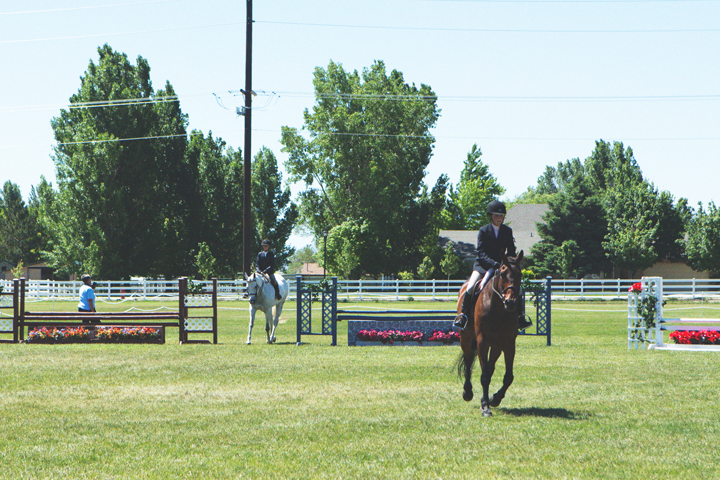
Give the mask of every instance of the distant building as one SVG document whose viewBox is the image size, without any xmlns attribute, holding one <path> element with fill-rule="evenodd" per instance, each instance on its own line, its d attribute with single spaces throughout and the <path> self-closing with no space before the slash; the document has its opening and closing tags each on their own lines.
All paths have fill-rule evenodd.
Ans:
<svg viewBox="0 0 720 480">
<path fill-rule="evenodd" d="M 11 270 L 15 268 L 15 265 L 6 260 L 2 260 L 1 262 L 0 260 L 0 279 L 12 279 L 12 275 Z"/>
<path fill-rule="evenodd" d="M 517 251 L 523 250 L 525 256 L 530 255 L 530 248 L 541 239 L 537 231 L 537 223 L 543 223 L 542 217 L 549 208 L 547 204 L 532 205 L 528 204 L 511 206 L 507 214 L 505 223 L 512 228 Z M 473 230 L 439 230 L 439 246 L 444 249 L 450 240 L 455 244 L 454 249 L 456 254 L 465 262 L 472 264 L 476 258 L 477 238 L 478 231 Z"/>
<path fill-rule="evenodd" d="M 537 224 L 545 224 L 543 217 L 549 208 L 549 204 L 519 204 L 510 208 L 505 219 L 505 224 L 512 228 L 517 251 L 523 250 L 525 256 L 530 255 L 531 247 L 541 240 L 538 231 Z"/>
<path fill-rule="evenodd" d="M 54 280 L 54 269 L 48 266 L 46 262 L 41 262 L 28 265 L 23 271 L 25 278 L 32 280 Z"/>
<path fill-rule="evenodd" d="M 299 271 L 288 275 L 294 278 L 294 276 L 299 275 L 303 276 L 303 280 L 313 280 L 322 279 L 325 273 L 323 268 L 318 265 L 318 263 L 311 262 L 303 263 Z"/>
</svg>

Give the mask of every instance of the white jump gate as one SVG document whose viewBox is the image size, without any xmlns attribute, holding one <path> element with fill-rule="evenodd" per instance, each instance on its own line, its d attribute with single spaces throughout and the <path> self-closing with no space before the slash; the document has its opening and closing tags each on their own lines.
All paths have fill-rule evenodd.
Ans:
<svg viewBox="0 0 720 480">
<path fill-rule="evenodd" d="M 684 350 L 707 351 L 720 351 L 720 345 L 694 345 L 664 344 L 663 331 L 690 331 L 707 330 L 720 331 L 720 319 L 698 318 L 666 318 L 663 314 L 663 277 L 641 277 L 642 290 L 640 294 L 628 293 L 628 348 L 643 349 Z M 638 307 L 641 301 L 649 295 L 653 295 L 657 298 L 655 328 L 648 328 L 638 312 Z M 635 326 L 636 322 L 639 326 Z"/>
</svg>

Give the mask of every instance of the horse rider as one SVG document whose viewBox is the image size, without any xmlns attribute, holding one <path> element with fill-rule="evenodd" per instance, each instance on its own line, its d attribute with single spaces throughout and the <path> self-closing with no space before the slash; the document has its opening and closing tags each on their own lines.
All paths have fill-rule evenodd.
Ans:
<svg viewBox="0 0 720 480">
<path fill-rule="evenodd" d="M 500 266 L 504 256 L 516 257 L 516 251 L 512 229 L 504 224 L 506 212 L 506 207 L 503 202 L 495 200 L 488 205 L 487 212 L 490 217 L 490 223 L 482 227 L 478 232 L 477 249 L 477 255 L 471 275 L 462 301 L 461 312 L 455 319 L 453 327 L 463 331 L 468 323 L 467 313 L 472 311 L 473 303 L 473 291 L 476 283 L 481 277 L 480 292 Z M 533 324 L 521 314 L 518 319 L 519 323 L 519 329 L 526 329 Z"/>
<path fill-rule="evenodd" d="M 258 254 L 256 262 L 256 268 L 259 272 L 267 274 L 272 285 L 275 291 L 275 296 L 277 300 L 281 300 L 282 298 L 279 291 L 279 287 L 274 274 L 275 270 L 275 262 L 274 253 L 270 249 L 271 243 L 269 239 L 264 239 L 262 242 L 262 251 Z"/>
</svg>

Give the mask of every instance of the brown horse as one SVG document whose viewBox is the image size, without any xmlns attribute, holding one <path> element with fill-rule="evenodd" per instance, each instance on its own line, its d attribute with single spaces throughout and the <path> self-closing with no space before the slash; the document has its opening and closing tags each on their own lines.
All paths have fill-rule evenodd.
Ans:
<svg viewBox="0 0 720 480">
<path fill-rule="evenodd" d="M 515 258 L 505 258 L 491 280 L 484 287 L 475 304 L 472 316 L 468 315 L 468 326 L 460 333 L 462 352 L 457 361 L 458 376 L 465 376 L 463 399 L 469 402 L 473 397 L 473 393 L 471 380 L 472 370 L 476 355 L 479 359 L 481 368 L 481 383 L 483 391 L 481 402 L 484 417 L 492 415 L 490 408 L 499 406 L 513 380 L 513 365 L 516 349 L 516 338 L 518 334 L 518 320 L 519 312 L 518 305 L 520 293 L 521 271 L 519 264 L 523 257 L 523 251 Z M 502 387 L 493 395 L 489 396 L 489 387 L 495 368 L 495 364 L 503 352 L 506 368 Z M 467 287 L 466 283 L 460 290 L 457 311 L 460 312 L 464 292 Z"/>
</svg>

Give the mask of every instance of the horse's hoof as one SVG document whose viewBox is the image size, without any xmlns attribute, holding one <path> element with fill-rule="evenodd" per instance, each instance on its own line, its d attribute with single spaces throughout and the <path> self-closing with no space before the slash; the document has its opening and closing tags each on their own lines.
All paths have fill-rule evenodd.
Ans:
<svg viewBox="0 0 720 480">
<path fill-rule="evenodd" d="M 251 341 L 249 339 L 246 343 L 246 345 L 251 345 Z"/>
<path fill-rule="evenodd" d="M 474 395 L 472 391 L 464 391 L 463 394 L 463 399 L 468 402 L 472 400 Z"/>
<path fill-rule="evenodd" d="M 489 408 L 488 409 L 487 407 L 483 409 L 483 417 L 488 417 L 492 416 L 492 413 Z"/>
<path fill-rule="evenodd" d="M 497 407 L 501 404 L 502 398 L 503 397 L 497 398 L 493 395 L 491 395 L 489 399 L 489 405 L 492 407 Z"/>
</svg>

